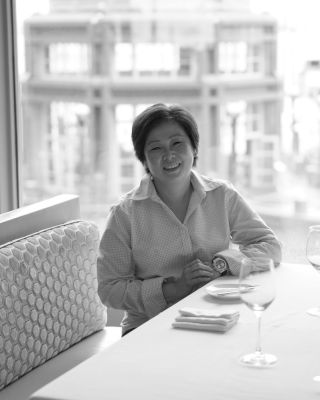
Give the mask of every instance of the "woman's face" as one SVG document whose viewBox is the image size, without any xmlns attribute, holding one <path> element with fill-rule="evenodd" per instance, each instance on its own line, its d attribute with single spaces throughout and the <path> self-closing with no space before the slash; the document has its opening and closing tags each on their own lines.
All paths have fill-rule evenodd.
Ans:
<svg viewBox="0 0 320 400">
<path fill-rule="evenodd" d="M 165 122 L 150 131 L 145 144 L 144 152 L 146 161 L 144 161 L 154 179 L 157 182 L 166 183 L 189 177 L 191 169 L 193 165 L 195 151 L 194 151 L 188 136 L 180 125 L 174 122 Z"/>
</svg>

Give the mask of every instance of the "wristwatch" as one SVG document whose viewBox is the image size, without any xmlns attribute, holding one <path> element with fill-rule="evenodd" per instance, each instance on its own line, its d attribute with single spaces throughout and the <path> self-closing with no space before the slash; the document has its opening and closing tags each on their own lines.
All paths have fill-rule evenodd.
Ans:
<svg viewBox="0 0 320 400">
<path fill-rule="evenodd" d="M 229 271 L 228 263 L 227 262 L 223 257 L 219 256 L 215 256 L 212 260 L 212 268 L 220 274 L 220 275 L 224 275 L 228 273 Z"/>
</svg>

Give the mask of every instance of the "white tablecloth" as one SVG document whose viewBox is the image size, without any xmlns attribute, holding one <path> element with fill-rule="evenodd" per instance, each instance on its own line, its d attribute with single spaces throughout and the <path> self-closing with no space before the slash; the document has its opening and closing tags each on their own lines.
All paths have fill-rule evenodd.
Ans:
<svg viewBox="0 0 320 400">
<path fill-rule="evenodd" d="M 277 284 L 277 298 L 263 315 L 262 332 L 262 346 L 265 351 L 275 354 L 278 358 L 277 366 L 267 369 L 255 369 L 242 366 L 238 360 L 241 354 L 253 351 L 256 343 L 257 322 L 253 313 L 239 301 L 226 301 L 216 300 L 202 288 L 140 327 L 106 350 L 88 360 L 38 391 L 31 399 L 56 400 L 149 399 L 231 400 L 270 399 L 275 400 L 284 399 L 297 400 L 320 399 L 320 383 L 315 383 L 312 379 L 314 375 L 320 374 L 320 318 L 310 316 L 305 312 L 308 308 L 320 304 L 320 277 L 309 265 L 283 264 L 276 270 Z M 219 333 L 173 329 L 170 324 L 178 314 L 178 309 L 189 306 L 217 309 L 235 309 L 240 311 L 240 321 L 227 333 Z"/>
</svg>

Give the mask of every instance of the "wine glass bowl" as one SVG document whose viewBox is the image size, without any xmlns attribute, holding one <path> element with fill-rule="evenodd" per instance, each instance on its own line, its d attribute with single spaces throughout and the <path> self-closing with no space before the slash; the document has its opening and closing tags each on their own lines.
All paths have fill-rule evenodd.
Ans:
<svg viewBox="0 0 320 400">
<path fill-rule="evenodd" d="M 252 353 L 244 355 L 240 358 L 240 362 L 244 365 L 259 368 L 263 368 L 271 366 L 275 364 L 277 360 L 275 355 L 263 353 L 261 346 L 261 318 L 263 311 L 267 309 L 274 300 L 276 295 L 275 279 L 274 274 L 274 264 L 271 259 L 264 257 L 256 257 L 253 259 L 244 259 L 241 264 L 239 280 L 239 288 L 241 300 L 245 303 L 247 307 L 253 311 L 258 321 L 258 332 L 257 343 L 255 351 Z M 247 285 L 251 285 L 253 289 L 249 291 L 247 289 Z"/>
<path fill-rule="evenodd" d="M 320 272 L 320 225 L 311 225 L 309 229 L 306 246 L 306 256 L 310 264 L 314 267 L 316 271 Z M 320 317 L 320 307 L 314 307 L 306 311 L 311 315 L 315 316 Z"/>
</svg>

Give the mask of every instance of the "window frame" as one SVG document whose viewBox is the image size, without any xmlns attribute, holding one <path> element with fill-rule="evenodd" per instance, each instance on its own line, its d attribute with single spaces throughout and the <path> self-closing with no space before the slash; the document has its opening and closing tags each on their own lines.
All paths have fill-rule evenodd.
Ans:
<svg viewBox="0 0 320 400">
<path fill-rule="evenodd" d="M 0 214 L 14 209 L 20 207 L 20 193 L 19 186 L 20 178 L 19 163 L 21 146 L 20 145 L 22 138 L 19 134 L 21 124 L 20 119 L 21 116 L 19 107 L 18 78 L 16 24 L 16 7 L 15 0 L 4 0 L 0 2 Z"/>
</svg>

